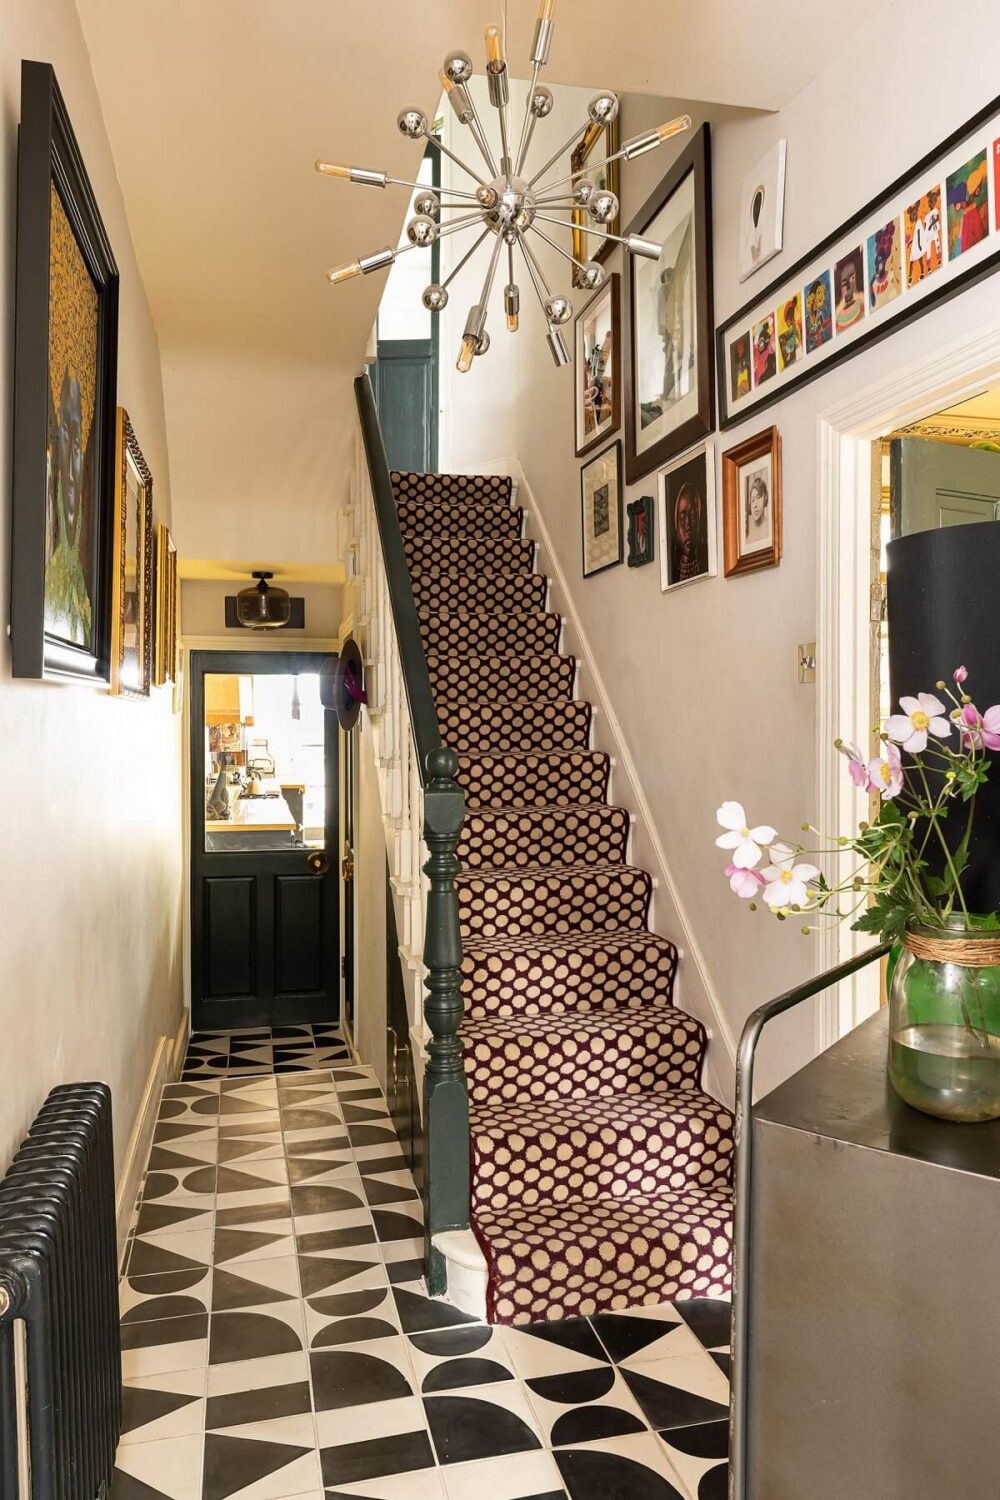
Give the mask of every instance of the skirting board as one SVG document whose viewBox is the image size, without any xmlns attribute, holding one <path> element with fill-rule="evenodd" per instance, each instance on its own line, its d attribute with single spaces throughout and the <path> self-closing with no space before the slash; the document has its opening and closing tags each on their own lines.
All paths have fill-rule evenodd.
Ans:
<svg viewBox="0 0 1000 1500">
<path fill-rule="evenodd" d="M 189 1013 L 185 1007 L 182 1013 L 180 1026 L 175 1036 L 162 1036 L 157 1044 L 118 1178 L 116 1194 L 116 1218 L 119 1261 L 124 1250 L 141 1178 L 151 1146 L 162 1088 L 179 1076 L 187 1045 Z"/>
</svg>

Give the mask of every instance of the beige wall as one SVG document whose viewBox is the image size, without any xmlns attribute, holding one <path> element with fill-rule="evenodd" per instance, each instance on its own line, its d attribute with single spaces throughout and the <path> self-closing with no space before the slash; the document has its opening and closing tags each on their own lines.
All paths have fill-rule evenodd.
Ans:
<svg viewBox="0 0 1000 1500">
<path fill-rule="evenodd" d="M 341 616 L 342 589 L 336 585 L 296 582 L 292 580 L 276 580 L 295 597 L 302 597 L 305 602 L 305 629 L 252 632 L 238 627 L 228 630 L 224 627 L 225 596 L 231 596 L 252 581 L 248 578 L 245 582 L 184 579 L 181 588 L 181 628 L 183 637 L 218 637 L 217 649 L 255 651 L 263 649 L 293 649 L 306 646 L 311 639 L 335 639 L 338 635 Z"/>
<path fill-rule="evenodd" d="M 1000 278 L 994 276 L 740 427 L 715 436 L 718 453 L 759 429 L 777 423 L 783 438 L 785 554 L 780 568 L 728 581 L 721 576 L 666 597 L 660 593 L 658 564 L 639 570 L 613 569 L 585 581 L 580 576 L 579 462 L 573 456 L 572 370 L 556 371 L 544 343 L 540 314 L 531 295 L 521 297 L 527 312 L 516 340 L 494 331 L 494 347 L 511 342 L 517 351 L 477 360 L 469 377 L 449 376 L 454 356 L 444 345 L 444 404 L 458 391 L 463 420 L 453 423 L 442 463 L 457 468 L 516 455 L 535 492 L 631 750 L 718 1001 L 735 1036 L 749 1009 L 815 970 L 814 941 L 743 907 L 729 893 L 714 843 L 716 806 L 727 796 L 743 800 L 752 818 L 793 831 L 814 814 L 816 795 L 816 689 L 795 682 L 795 644 L 816 639 L 817 414 L 928 350 L 1000 318 Z M 960 38 L 952 14 L 928 0 L 882 6 L 842 56 L 832 51 L 826 71 L 777 114 L 721 118 L 713 133 L 715 318 L 718 324 L 995 96 L 1000 12 L 991 0 L 966 0 Z M 784 251 L 747 288 L 736 276 L 737 213 L 742 175 L 783 135 L 788 141 Z M 813 1046 L 813 1016 L 804 1014 L 774 1040 L 766 1079 L 806 1058 Z M 623 170 L 625 214 L 633 211 L 670 164 L 670 146 Z M 623 134 L 632 134 L 658 112 L 629 98 L 623 111 Z M 934 83 L 914 109 L 914 80 L 924 76 L 928 57 L 938 59 Z M 566 263 L 547 253 L 553 284 L 566 287 Z M 656 493 L 653 473 L 624 496 Z M 843 733 L 864 739 L 864 726 L 844 726 Z"/>
<path fill-rule="evenodd" d="M 5 1163 L 51 1086 L 67 1080 L 106 1079 L 113 1089 L 119 1167 L 159 1039 L 177 1031 L 181 1015 L 180 719 L 171 713 L 171 688 L 156 690 L 148 704 L 111 699 L 105 690 L 77 686 L 12 682 L 6 638 L 0 657 L 0 815 L 4 855 L 0 868 L 0 991 L 4 999 L 0 1056 L 0 1168 Z M 0 214 L 4 296 L 0 302 L 0 555 L 9 550 L 17 127 L 20 111 L 20 62 L 23 57 L 54 63 L 121 272 L 119 400 L 127 407 L 153 475 L 156 519 L 170 520 L 170 487 L 157 340 L 135 263 L 129 230 L 73 0 L 5 0 L 0 15 L 0 94 L 4 143 L 0 163 Z M 9 592 L 6 565 L 0 575 L 0 618 L 7 619 Z"/>
</svg>

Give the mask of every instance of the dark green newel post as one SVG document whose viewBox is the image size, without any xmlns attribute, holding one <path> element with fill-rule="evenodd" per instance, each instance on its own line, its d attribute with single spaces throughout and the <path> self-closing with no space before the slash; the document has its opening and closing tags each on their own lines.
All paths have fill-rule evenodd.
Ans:
<svg viewBox="0 0 1000 1500">
<path fill-rule="evenodd" d="M 432 1236 L 445 1230 L 469 1227 L 470 1157 L 468 1093 L 459 1028 L 462 1020 L 461 973 L 462 953 L 458 897 L 454 882 L 461 868 L 455 853 L 463 822 L 465 795 L 455 779 L 459 757 L 443 746 L 426 755 L 428 778 L 424 793 L 424 838 L 431 854 L 424 868 L 430 882 L 426 912 L 424 959 L 427 970 L 424 1016 L 431 1033 L 424 1082 L 424 1123 L 426 1151 L 425 1257 L 429 1292 L 438 1296 L 446 1290 L 446 1269 L 443 1257 L 432 1245 Z"/>
</svg>

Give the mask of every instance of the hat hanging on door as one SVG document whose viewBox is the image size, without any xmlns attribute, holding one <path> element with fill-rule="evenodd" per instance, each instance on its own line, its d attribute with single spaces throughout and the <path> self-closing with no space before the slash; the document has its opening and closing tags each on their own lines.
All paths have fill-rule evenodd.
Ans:
<svg viewBox="0 0 1000 1500">
<path fill-rule="evenodd" d="M 361 705 L 369 702 L 364 686 L 364 668 L 361 653 L 353 637 L 345 641 L 338 657 L 334 658 L 332 668 L 324 667 L 320 675 L 321 700 L 324 707 L 333 709 L 337 713 L 340 726 L 346 730 L 353 728 L 359 717 Z"/>
</svg>

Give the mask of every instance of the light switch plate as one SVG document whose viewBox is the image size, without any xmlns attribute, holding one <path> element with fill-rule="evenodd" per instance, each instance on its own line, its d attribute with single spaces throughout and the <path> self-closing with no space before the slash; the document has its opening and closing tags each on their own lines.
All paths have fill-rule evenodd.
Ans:
<svg viewBox="0 0 1000 1500">
<path fill-rule="evenodd" d="M 799 644 L 797 648 L 797 667 L 798 683 L 803 684 L 814 684 L 816 680 L 816 641 L 804 644 Z"/>
</svg>

